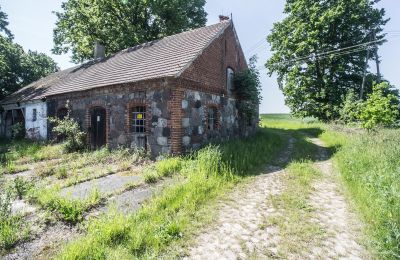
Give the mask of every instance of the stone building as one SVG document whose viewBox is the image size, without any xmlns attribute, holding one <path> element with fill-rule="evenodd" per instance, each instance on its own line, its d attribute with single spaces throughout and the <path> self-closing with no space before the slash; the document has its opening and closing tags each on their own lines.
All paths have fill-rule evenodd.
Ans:
<svg viewBox="0 0 400 260">
<path fill-rule="evenodd" d="M 235 74 L 247 68 L 247 64 L 232 21 L 224 19 L 217 24 L 185 32 L 123 50 L 108 57 L 99 57 L 89 62 L 51 75 L 31 84 L 10 96 L 1 102 L 2 108 L 0 130 L 2 136 L 10 137 L 10 126 L 17 122 L 22 122 L 25 126 L 27 137 L 38 139 L 48 139 L 53 137 L 47 122 L 48 117 L 63 117 L 67 112 L 65 106 L 69 103 L 72 117 L 76 119 L 87 134 L 88 144 L 93 148 L 107 145 L 111 148 L 122 146 L 148 149 L 153 155 L 164 154 L 180 154 L 198 148 L 214 139 L 224 139 L 251 134 L 257 129 L 258 117 L 248 121 L 240 118 L 237 108 L 237 103 L 240 98 L 235 95 L 233 80 Z"/>
</svg>

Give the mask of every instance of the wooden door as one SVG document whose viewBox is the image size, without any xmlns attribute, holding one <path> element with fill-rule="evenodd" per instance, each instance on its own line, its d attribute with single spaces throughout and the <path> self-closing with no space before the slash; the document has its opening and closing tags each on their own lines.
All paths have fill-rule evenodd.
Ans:
<svg viewBox="0 0 400 260">
<path fill-rule="evenodd" d="M 106 111 L 104 108 L 100 107 L 96 107 L 92 109 L 91 118 L 91 143 L 93 148 L 98 149 L 106 145 Z"/>
</svg>

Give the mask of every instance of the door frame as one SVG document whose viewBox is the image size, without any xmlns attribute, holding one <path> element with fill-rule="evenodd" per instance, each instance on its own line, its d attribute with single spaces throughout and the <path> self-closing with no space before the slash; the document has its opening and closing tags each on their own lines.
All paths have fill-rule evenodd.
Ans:
<svg viewBox="0 0 400 260">
<path fill-rule="evenodd" d="M 89 130 L 92 126 L 92 114 L 94 109 L 96 108 L 100 108 L 104 109 L 106 113 L 105 124 L 105 145 L 108 145 L 109 143 L 109 109 L 106 105 L 102 104 L 93 104 L 89 106 L 86 111 L 86 127 L 88 131 L 87 132 L 87 142 L 90 146 L 92 148 L 94 147 L 92 143 L 92 134 Z"/>
</svg>

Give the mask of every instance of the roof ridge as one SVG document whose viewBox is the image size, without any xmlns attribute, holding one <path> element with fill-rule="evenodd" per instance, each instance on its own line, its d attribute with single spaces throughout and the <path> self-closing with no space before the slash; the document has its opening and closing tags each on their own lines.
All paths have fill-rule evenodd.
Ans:
<svg viewBox="0 0 400 260">
<path fill-rule="evenodd" d="M 232 20 L 226 20 L 228 21 L 223 21 L 215 24 L 204 27 L 201 28 L 204 28 L 209 27 L 225 23 L 225 26 L 219 30 L 219 32 L 211 38 L 203 48 L 186 64 L 175 76 L 176 77 L 178 77 L 182 75 L 194 62 L 197 58 L 199 58 L 204 51 L 206 49 L 218 38 L 219 38 L 232 23 L 233 26 Z"/>
</svg>

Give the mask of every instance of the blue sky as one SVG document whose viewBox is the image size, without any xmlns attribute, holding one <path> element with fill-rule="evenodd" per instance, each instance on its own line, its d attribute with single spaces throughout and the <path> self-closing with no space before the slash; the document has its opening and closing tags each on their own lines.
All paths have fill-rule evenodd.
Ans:
<svg viewBox="0 0 400 260">
<path fill-rule="evenodd" d="M 272 27 L 274 22 L 280 21 L 283 17 L 284 0 L 246 0 L 208 0 L 206 7 L 208 14 L 208 24 L 218 23 L 218 14 L 232 15 L 244 51 L 247 57 L 257 53 L 261 67 L 270 56 L 268 44 L 265 39 Z M 25 48 L 45 53 L 53 57 L 62 69 L 72 66 L 68 55 L 52 55 L 50 51 L 53 45 L 52 34 L 56 18 L 52 11 L 60 10 L 62 0 L 0 0 L 1 7 L 9 16 L 10 28 L 15 36 L 15 41 Z M 396 86 L 400 88 L 400 72 L 399 68 L 400 54 L 400 0 L 382 0 L 378 6 L 385 8 L 391 20 L 386 27 L 388 33 L 388 41 L 380 48 L 379 53 L 382 58 L 381 70 L 385 78 Z M 284 104 L 283 96 L 277 86 L 275 76 L 268 77 L 266 71 L 262 69 L 263 99 L 260 109 L 261 113 L 285 113 L 290 111 Z"/>
</svg>

